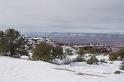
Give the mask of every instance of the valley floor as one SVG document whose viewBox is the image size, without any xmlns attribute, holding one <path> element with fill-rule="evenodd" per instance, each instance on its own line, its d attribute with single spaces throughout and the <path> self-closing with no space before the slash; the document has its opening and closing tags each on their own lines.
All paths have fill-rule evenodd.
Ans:
<svg viewBox="0 0 124 82">
<path fill-rule="evenodd" d="M 114 74 L 114 71 L 119 70 L 120 65 L 120 61 L 116 61 L 112 64 L 108 64 L 94 65 L 89 65 L 85 63 L 73 63 L 70 65 L 55 65 L 44 62 L 38 61 L 33 61 L 21 59 L 17 59 L 8 57 L 0 56 L 0 82 L 124 82 L 124 74 Z"/>
</svg>

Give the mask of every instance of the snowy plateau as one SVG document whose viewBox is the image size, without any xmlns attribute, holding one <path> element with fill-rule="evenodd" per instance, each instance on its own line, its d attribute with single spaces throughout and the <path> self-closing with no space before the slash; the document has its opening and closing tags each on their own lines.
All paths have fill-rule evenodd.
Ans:
<svg viewBox="0 0 124 82">
<path fill-rule="evenodd" d="M 120 61 L 113 61 L 113 62 L 111 65 L 110 63 L 97 65 L 89 65 L 83 62 L 73 63 L 70 65 L 56 65 L 45 62 L 39 61 L 33 61 L 25 59 L 18 59 L 9 57 L 1 56 L 0 57 L 0 82 L 124 82 L 124 75 L 123 73 L 119 74 L 114 74 L 115 71 L 120 69 Z"/>
</svg>

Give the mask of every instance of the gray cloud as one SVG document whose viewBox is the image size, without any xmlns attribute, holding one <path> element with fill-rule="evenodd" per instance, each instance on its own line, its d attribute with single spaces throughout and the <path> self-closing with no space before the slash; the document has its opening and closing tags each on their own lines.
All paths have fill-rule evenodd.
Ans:
<svg viewBox="0 0 124 82">
<path fill-rule="evenodd" d="M 124 33 L 123 30 L 124 32 L 124 0 L 0 0 L 0 28 L 3 29 L 10 27 L 16 28 L 23 32 L 32 31 L 44 31 L 49 32 L 53 31 L 66 32 L 115 32 Z"/>
</svg>

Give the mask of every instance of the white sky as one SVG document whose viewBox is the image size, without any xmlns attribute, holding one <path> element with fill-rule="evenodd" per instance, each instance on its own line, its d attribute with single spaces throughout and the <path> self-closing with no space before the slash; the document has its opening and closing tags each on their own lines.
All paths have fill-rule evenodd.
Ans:
<svg viewBox="0 0 124 82">
<path fill-rule="evenodd" d="M 41 32 L 39 31 L 44 32 L 115 32 L 124 33 L 124 0 L 0 0 L 0 29 L 5 29 L 11 27 L 11 28 L 15 28 L 23 32 L 36 32 L 34 31 Z"/>
</svg>

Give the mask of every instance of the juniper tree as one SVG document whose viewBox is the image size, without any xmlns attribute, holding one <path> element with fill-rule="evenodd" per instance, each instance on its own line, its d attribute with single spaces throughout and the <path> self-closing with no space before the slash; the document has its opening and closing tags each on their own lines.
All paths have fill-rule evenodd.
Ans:
<svg viewBox="0 0 124 82">
<path fill-rule="evenodd" d="M 0 31 L 0 54 L 4 55 L 4 54 L 6 50 L 7 45 L 6 44 L 5 36 L 3 35 L 5 35 L 3 31 Z"/>
<path fill-rule="evenodd" d="M 56 58 L 61 59 L 65 58 L 64 57 L 63 52 L 63 50 L 61 46 L 53 46 L 47 43 L 43 42 L 39 43 L 41 44 L 37 44 L 35 50 L 34 48 L 34 53 L 32 57 L 33 60 L 40 60 L 48 62 L 53 63 Z"/>
<path fill-rule="evenodd" d="M 62 59 L 65 58 L 65 55 L 63 55 L 63 48 L 60 46 L 55 46 L 57 47 L 53 47 L 52 52 L 53 57 L 56 58 Z"/>
<path fill-rule="evenodd" d="M 52 50 L 52 46 L 46 43 L 42 42 L 39 44 L 37 44 L 35 50 L 34 48 L 34 53 L 32 57 L 33 60 L 40 60 L 50 62 L 52 62 L 52 54 L 51 56 Z"/>
<path fill-rule="evenodd" d="M 6 55 L 8 55 L 14 57 L 18 57 L 23 54 L 24 54 L 24 51 L 26 56 L 27 52 L 25 48 L 25 45 L 27 41 L 24 36 L 21 35 L 20 32 L 19 32 L 14 29 L 9 29 L 5 31 L 5 35 L 7 47 L 7 52 L 11 53 Z"/>
</svg>

